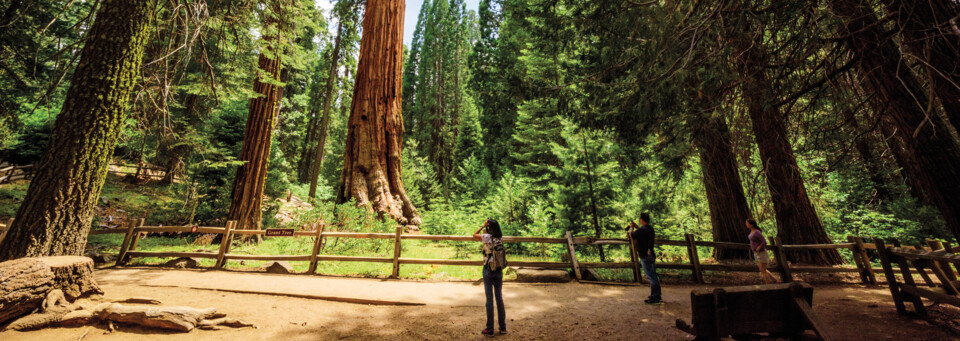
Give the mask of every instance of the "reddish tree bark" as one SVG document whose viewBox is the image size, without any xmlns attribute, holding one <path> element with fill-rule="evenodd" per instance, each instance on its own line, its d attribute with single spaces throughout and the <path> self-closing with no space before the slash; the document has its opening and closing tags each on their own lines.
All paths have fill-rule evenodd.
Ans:
<svg viewBox="0 0 960 341">
<path fill-rule="evenodd" d="M 240 229 L 260 229 L 262 225 L 262 204 L 273 131 L 280 95 L 280 87 L 274 84 L 280 80 L 281 63 L 279 55 L 275 52 L 273 60 L 261 52 L 258 62 L 260 74 L 269 76 L 272 81 L 263 81 L 258 77 L 254 83 L 254 91 L 259 95 L 250 101 L 248 119 L 246 125 L 245 135 L 239 159 L 246 162 L 238 168 L 234 181 L 231 205 L 227 220 L 237 220 Z"/>
<path fill-rule="evenodd" d="M 401 176 L 401 158 L 402 136 L 404 131 L 401 107 L 402 93 L 402 47 L 403 18 L 405 5 L 403 0 L 369 0 L 366 5 L 360 51 L 360 58 L 357 73 L 344 155 L 344 162 L 338 201 L 343 202 L 352 198 L 359 204 L 382 215 L 386 215 L 402 224 L 420 225 L 421 221 L 416 209 L 405 192 Z"/>
<path fill-rule="evenodd" d="M 817 244 L 832 243 L 823 226 L 807 194 L 786 129 L 783 112 L 771 102 L 777 98 L 770 81 L 767 77 L 765 68 L 768 59 L 760 38 L 763 32 L 752 32 L 753 25 L 747 20 L 738 20 L 746 16 L 739 0 L 725 1 L 728 12 L 741 18 L 725 18 L 724 23 L 728 36 L 735 51 L 734 58 L 744 83 L 741 88 L 751 120 L 768 188 L 777 218 L 778 234 L 785 244 Z M 791 261 L 824 265 L 839 264 L 843 263 L 837 250 L 811 250 L 793 251 L 786 253 Z"/>
<path fill-rule="evenodd" d="M 922 87 L 902 57 L 897 45 L 884 31 L 870 5 L 860 0 L 831 0 L 830 4 L 832 11 L 843 20 L 846 43 L 851 51 L 858 59 L 857 67 L 862 77 L 861 86 L 869 93 L 873 93 L 876 107 L 881 108 L 884 123 L 899 141 L 907 155 L 915 159 L 915 165 L 906 170 L 909 175 L 915 177 L 940 211 L 947 226 L 958 240 L 960 240 L 960 194 L 960 147 L 947 127 L 946 122 L 935 113 L 927 111 L 929 101 Z"/>
<path fill-rule="evenodd" d="M 706 122 L 697 134 L 697 142 L 706 197 L 710 211 L 710 216 L 713 229 L 713 237 L 715 241 L 738 243 L 749 243 L 747 236 L 749 231 L 745 225 L 745 220 L 752 217 L 743 189 L 736 157 L 733 151 L 729 129 L 722 117 L 702 117 L 701 120 Z M 750 259 L 750 254 L 748 250 L 716 248 L 714 253 L 715 259 Z"/>
</svg>

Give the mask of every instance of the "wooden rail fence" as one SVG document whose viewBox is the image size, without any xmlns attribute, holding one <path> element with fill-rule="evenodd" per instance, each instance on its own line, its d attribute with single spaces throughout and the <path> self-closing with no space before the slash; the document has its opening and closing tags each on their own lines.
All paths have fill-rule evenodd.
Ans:
<svg viewBox="0 0 960 341">
<path fill-rule="evenodd" d="M 454 241 L 473 241 L 472 236 L 436 235 L 411 235 L 402 233 L 402 227 L 398 227 L 394 233 L 362 233 L 327 231 L 321 225 L 310 231 L 295 231 L 293 237 L 314 237 L 313 248 L 311 254 L 295 255 L 251 255 L 231 253 L 231 243 L 221 243 L 218 252 L 150 252 L 137 250 L 137 243 L 141 236 L 147 233 L 187 233 L 191 232 L 222 235 L 224 240 L 231 240 L 235 236 L 264 236 L 266 231 L 238 229 L 236 222 L 230 221 L 223 227 L 193 226 L 143 226 L 143 219 L 129 223 L 127 227 L 90 230 L 90 235 L 113 234 L 124 234 L 117 261 L 117 265 L 124 265 L 133 257 L 152 257 L 163 258 L 186 257 L 216 259 L 215 268 L 221 268 L 230 260 L 286 261 L 309 261 L 309 273 L 315 273 L 320 261 L 392 263 L 391 277 L 399 277 L 399 266 L 416 264 L 431 265 L 481 266 L 482 260 L 408 258 L 402 256 L 402 242 L 407 240 Z M 858 273 L 863 284 L 878 284 L 875 272 L 883 272 L 884 268 L 873 268 L 866 250 L 877 250 L 878 243 L 866 243 L 861 237 L 849 236 L 847 243 L 798 245 L 783 245 L 779 238 L 771 237 L 768 247 L 774 256 L 776 264 L 769 269 L 778 273 L 784 282 L 793 281 L 793 273 Z M 574 237 L 567 231 L 564 238 L 504 236 L 504 243 L 534 243 L 565 244 L 570 261 L 509 261 L 510 265 L 516 267 L 537 267 L 555 269 L 572 269 L 577 280 L 583 280 L 583 269 L 608 268 L 628 268 L 632 270 L 635 283 L 641 281 L 642 273 L 639 262 L 630 239 L 599 239 L 591 237 Z M 657 239 L 655 245 L 686 247 L 689 263 L 659 263 L 657 268 L 691 270 L 694 282 L 704 283 L 703 273 L 707 271 L 722 272 L 756 272 L 756 266 L 752 264 L 703 264 L 699 258 L 699 247 L 749 250 L 749 244 L 706 241 L 699 241 L 691 234 L 686 234 L 684 240 Z M 393 257 L 377 257 L 330 255 L 321 254 L 326 238 L 381 239 L 394 239 Z M 785 251 L 805 249 L 850 249 L 856 267 L 808 266 L 792 265 L 786 260 Z M 629 247 L 631 256 L 630 262 L 579 262 L 575 247 L 584 245 L 623 245 Z M 904 250 L 960 252 L 960 247 L 951 247 L 948 243 L 934 240 L 927 240 L 928 246 L 902 246 Z M 949 265 L 953 263 L 960 271 L 960 258 L 950 263 L 943 261 L 937 264 L 954 280 L 958 277 Z M 920 275 L 928 286 L 934 286 L 927 271 L 919 271 Z M 0 242 L 8 229 L 0 225 Z M 901 248 L 899 241 L 891 238 L 891 243 Z M 6 226 L 13 224 L 11 218 Z"/>
<path fill-rule="evenodd" d="M 28 179 L 34 175 L 35 171 L 35 164 L 29 164 L 27 165 L 11 165 L 0 169 L 0 184 L 8 183 L 15 180 Z M 108 173 L 121 176 L 126 175 L 136 175 L 136 172 L 126 172 L 118 170 L 110 170 Z M 163 175 L 148 174 L 148 172 L 144 172 L 139 175 L 153 179 L 162 179 Z M 165 171 L 162 169 L 149 166 L 141 166 L 139 169 L 157 171 Z M 137 165 L 111 164 L 111 166 L 137 168 Z"/>
</svg>

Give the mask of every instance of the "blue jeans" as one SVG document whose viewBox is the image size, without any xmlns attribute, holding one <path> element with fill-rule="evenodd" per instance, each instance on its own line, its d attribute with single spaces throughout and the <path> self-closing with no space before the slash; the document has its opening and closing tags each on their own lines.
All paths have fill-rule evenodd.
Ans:
<svg viewBox="0 0 960 341">
<path fill-rule="evenodd" d="M 640 259 L 644 274 L 650 282 L 650 288 L 651 292 L 649 297 L 650 299 L 659 300 L 661 299 L 661 289 L 659 279 L 656 273 L 655 256 L 645 256 Z"/>
<path fill-rule="evenodd" d="M 506 330 L 505 315 L 505 310 L 502 296 L 503 270 L 491 271 L 488 266 L 483 266 L 483 277 L 486 300 L 486 328 L 492 330 L 493 328 L 493 305 L 494 295 L 496 300 L 497 316 L 499 323 L 500 330 Z"/>
</svg>

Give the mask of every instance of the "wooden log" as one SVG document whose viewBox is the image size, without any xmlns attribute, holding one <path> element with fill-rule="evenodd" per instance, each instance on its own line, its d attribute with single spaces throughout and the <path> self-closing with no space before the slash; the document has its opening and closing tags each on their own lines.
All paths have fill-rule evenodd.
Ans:
<svg viewBox="0 0 960 341">
<path fill-rule="evenodd" d="M 938 260 L 937 263 L 940 269 L 946 276 L 950 281 L 956 281 L 957 277 L 948 261 Z M 930 248 L 934 251 L 943 250 L 947 250 L 942 242 L 938 240 L 932 239 L 926 239 L 926 242 Z"/>
<path fill-rule="evenodd" d="M 400 267 L 399 260 L 401 253 L 401 236 L 403 231 L 403 227 L 397 226 L 395 233 L 395 244 L 393 260 L 393 264 L 391 278 L 395 279 L 399 277 L 399 269 Z"/>
<path fill-rule="evenodd" d="M 874 238 L 875 242 L 875 246 L 878 251 L 885 278 L 886 276 L 887 283 L 896 307 L 897 312 L 902 315 L 906 315 L 906 311 L 903 299 L 900 293 L 900 286 L 895 276 L 892 266 L 892 259 L 893 255 L 891 255 L 885 246 L 884 242 L 879 238 Z"/>
<path fill-rule="evenodd" d="M 789 308 L 793 303 L 793 296 L 789 283 L 777 284 L 753 285 L 711 289 L 705 288 L 692 290 L 690 294 L 693 326 L 697 339 L 719 339 L 728 335 L 760 333 L 781 333 L 802 329 L 803 323 L 797 323 L 795 313 Z M 801 282 L 802 298 L 808 303 L 812 302 L 814 287 Z"/>
<path fill-rule="evenodd" d="M 226 254 L 228 246 L 232 243 L 232 236 L 231 231 L 235 225 L 237 221 L 231 220 L 226 223 L 223 233 L 218 251 L 217 260 L 214 267 L 217 269 L 221 269 L 225 264 L 225 260 L 224 255 Z"/>
<path fill-rule="evenodd" d="M 693 276 L 695 280 L 698 284 L 703 284 L 704 280 L 701 267 L 700 266 L 699 256 L 694 242 L 694 238 L 693 234 L 686 234 L 685 238 L 687 242 L 687 246 L 688 256 L 693 267 Z"/>
<path fill-rule="evenodd" d="M 91 230 L 88 235 L 94 235 L 115 234 L 121 234 L 126 232 L 126 228 L 107 228 L 103 229 Z"/>
<path fill-rule="evenodd" d="M 960 307 L 960 297 L 936 292 L 909 285 L 902 285 L 901 289 L 903 293 L 915 297 L 919 300 L 920 297 L 926 298 L 939 303 L 944 303 L 959 307 Z"/>
<path fill-rule="evenodd" d="M 0 263 L 0 279 L 4 279 L 0 288 L 0 325 L 25 314 L 29 313 L 40 306 L 49 291 L 53 289 L 54 275 L 51 268 L 37 258 L 22 258 Z"/>
<path fill-rule="evenodd" d="M 102 320 L 140 325 L 145 327 L 165 329 L 187 332 L 193 329 L 203 320 L 216 316 L 216 309 L 211 308 L 205 309 L 198 309 L 187 307 L 164 307 L 142 306 L 126 306 L 116 303 L 103 303 L 94 308 L 93 315 Z"/>
<path fill-rule="evenodd" d="M 193 226 L 141 226 L 136 228 L 135 232 L 144 233 L 194 233 L 192 232 L 207 234 L 223 234 L 226 228 L 224 227 L 215 227 Z M 195 227 L 197 231 L 193 231 Z"/>
<path fill-rule="evenodd" d="M 576 280 L 581 281 L 583 278 L 581 273 L 576 255 L 575 248 L 573 241 L 572 235 L 571 235 L 570 231 L 566 231 L 565 236 L 567 240 L 567 248 L 568 250 L 572 268 L 573 268 Z"/>
<path fill-rule="evenodd" d="M 317 257 L 322 246 L 323 232 L 325 228 L 325 224 L 321 222 L 318 226 L 317 225 L 314 243 L 311 255 L 311 258 L 307 273 L 312 274 L 316 273 L 318 262 Z"/>
<path fill-rule="evenodd" d="M 788 283 L 793 281 L 792 274 L 790 269 L 790 265 L 787 259 L 785 251 L 783 247 L 781 239 L 778 237 L 769 237 L 770 240 L 774 246 L 775 257 L 778 264 L 778 268 L 781 275 L 781 278 L 784 283 Z"/>
</svg>

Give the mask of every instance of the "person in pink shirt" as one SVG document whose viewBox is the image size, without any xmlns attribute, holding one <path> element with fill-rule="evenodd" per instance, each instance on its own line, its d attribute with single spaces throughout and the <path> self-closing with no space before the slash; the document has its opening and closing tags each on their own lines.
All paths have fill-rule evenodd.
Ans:
<svg viewBox="0 0 960 341">
<path fill-rule="evenodd" d="M 752 219 L 746 219 L 746 225 L 751 231 L 748 236 L 751 252 L 754 256 L 760 273 L 766 283 L 779 283 L 782 281 L 776 278 L 767 268 L 769 265 L 769 256 L 766 247 L 766 241 L 756 221 Z"/>
</svg>

